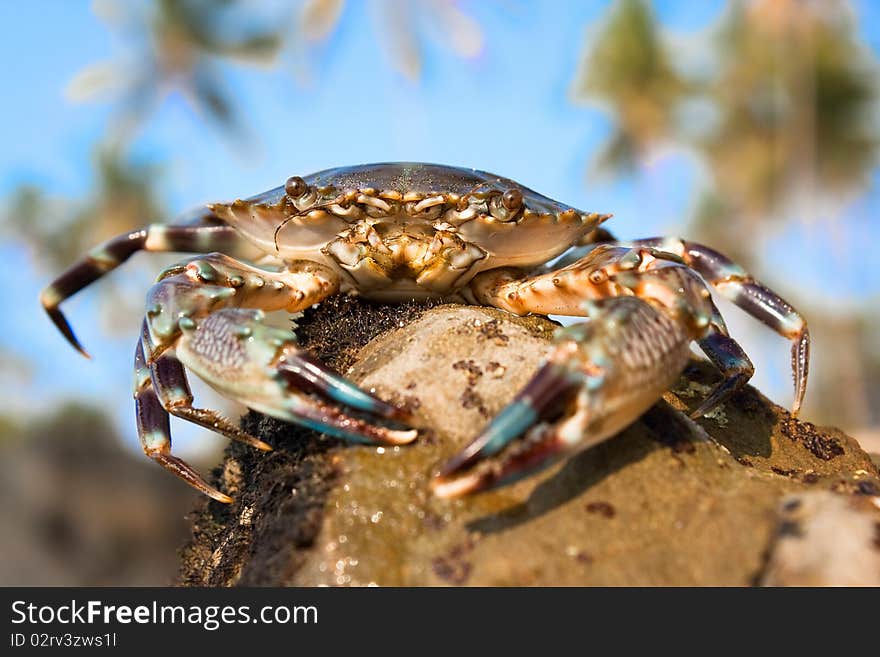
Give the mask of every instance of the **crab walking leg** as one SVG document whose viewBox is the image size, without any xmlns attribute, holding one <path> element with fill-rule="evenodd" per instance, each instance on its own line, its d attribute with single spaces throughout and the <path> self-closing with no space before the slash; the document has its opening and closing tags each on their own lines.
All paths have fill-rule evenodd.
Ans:
<svg viewBox="0 0 880 657">
<path fill-rule="evenodd" d="M 806 321 L 787 301 L 752 277 L 747 271 L 722 254 L 706 246 L 676 238 L 656 237 L 633 241 L 631 245 L 651 247 L 674 254 L 695 270 L 721 294 L 735 304 L 781 335 L 793 341 L 791 355 L 794 384 L 794 400 L 791 415 L 798 415 L 806 390 L 809 366 L 810 339 Z"/>
<path fill-rule="evenodd" d="M 231 503 L 232 499 L 209 484 L 186 462 L 171 454 L 171 440 L 169 415 L 163 406 L 152 384 L 150 368 L 147 364 L 142 340 L 139 340 L 135 356 L 134 391 L 136 418 L 139 437 L 145 454 L 169 471 L 184 480 L 199 491 L 220 502 Z"/>
<path fill-rule="evenodd" d="M 589 322 L 568 327 L 558 332 L 554 351 L 533 379 L 469 446 L 446 464 L 432 482 L 433 493 L 445 498 L 462 496 L 516 479 L 571 452 L 597 444 L 628 426 L 650 407 L 678 377 L 689 357 L 692 337 L 684 324 L 660 309 L 637 297 L 614 297 L 590 304 Z"/>
<path fill-rule="evenodd" d="M 244 264 L 222 254 L 210 254 L 167 269 L 148 293 L 146 324 L 148 332 L 143 341 L 154 384 L 167 390 L 167 409 L 176 412 L 187 393 L 173 391 L 181 378 L 175 374 L 168 386 L 159 386 L 168 364 L 158 361 L 167 349 L 174 349 L 177 360 L 221 393 L 254 409 L 281 419 L 296 422 L 343 438 L 387 444 L 401 444 L 415 439 L 417 431 L 386 428 L 353 416 L 334 405 L 338 404 L 374 417 L 402 421 L 409 419 L 406 412 L 358 388 L 298 347 L 293 332 L 265 324 L 263 311 L 283 310 L 296 313 L 338 291 L 338 277 L 320 264 L 303 262 L 286 271 L 269 272 Z M 197 421 L 191 411 L 182 411 Z"/>
<path fill-rule="evenodd" d="M 754 372 L 754 367 L 747 355 L 738 343 L 724 332 L 713 326 L 706 337 L 697 341 L 702 350 L 723 374 L 722 380 L 709 394 L 696 410 L 691 413 L 690 417 L 696 419 L 709 413 L 723 403 L 750 380 Z"/>
<path fill-rule="evenodd" d="M 618 245 L 603 244 L 595 247 L 576 261 L 555 270 L 524 276 L 520 269 L 498 269 L 478 274 L 463 293 L 476 303 L 497 307 L 519 315 L 531 313 L 547 315 L 586 316 L 584 301 L 636 294 L 634 287 L 645 280 L 639 277 L 651 270 L 676 268 L 682 270 L 681 262 L 667 260 L 664 254 L 648 249 L 635 249 Z M 693 282 L 689 280 L 684 283 L 688 294 L 679 300 L 685 303 L 694 293 Z M 658 290 L 666 302 L 670 285 L 664 283 Z M 697 303 L 702 307 L 707 302 L 698 298 Z M 675 299 L 668 299 L 671 305 L 678 303 Z M 702 296 L 704 285 L 697 292 Z M 710 295 L 705 291 L 705 299 Z"/>
<path fill-rule="evenodd" d="M 477 277 L 470 286 L 476 301 L 502 308 L 517 314 L 533 313 L 584 316 L 583 300 L 633 294 L 646 298 L 655 297 L 670 307 L 681 306 L 705 327 L 694 335 L 702 349 L 725 376 L 692 416 L 697 417 L 710 412 L 748 382 L 754 371 L 753 365 L 741 347 L 729 336 L 723 319 L 711 299 L 708 292 L 695 274 L 683 274 L 689 271 L 683 261 L 674 254 L 647 246 L 631 248 L 615 244 L 594 247 L 579 259 L 557 270 L 523 279 L 512 271 L 490 272 Z M 670 285 L 677 277 L 681 285 Z"/>
<path fill-rule="evenodd" d="M 62 302 L 121 265 L 137 251 L 162 252 L 183 252 L 232 251 L 244 244 L 233 228 L 225 225 L 207 225 L 208 217 L 202 217 L 203 225 L 152 225 L 115 237 L 93 249 L 85 256 L 70 267 L 41 292 L 40 300 L 49 317 L 71 345 L 88 358 L 88 354 L 80 343 L 59 307 Z"/>
</svg>

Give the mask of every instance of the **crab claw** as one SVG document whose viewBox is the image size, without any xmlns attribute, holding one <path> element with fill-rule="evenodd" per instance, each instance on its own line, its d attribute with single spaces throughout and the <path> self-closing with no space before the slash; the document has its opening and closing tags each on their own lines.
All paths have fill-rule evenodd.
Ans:
<svg viewBox="0 0 880 657">
<path fill-rule="evenodd" d="M 549 361 L 543 365 L 535 376 L 515 398 L 490 423 L 468 446 L 443 465 L 431 483 L 434 494 L 444 498 L 457 497 L 482 490 L 511 479 L 523 476 L 564 450 L 565 442 L 549 428 L 548 422 L 557 418 L 576 393 L 580 383 L 562 365 Z"/>
<path fill-rule="evenodd" d="M 553 462 L 565 454 L 597 444 L 626 427 L 648 409 L 677 378 L 688 360 L 690 339 L 684 328 L 662 311 L 635 297 L 616 297 L 593 303 L 588 322 L 571 326 L 558 332 L 556 348 L 530 382 L 475 440 L 443 466 L 432 481 L 432 489 L 437 496 L 447 498 L 457 497 L 513 481 Z"/>
<path fill-rule="evenodd" d="M 291 385 L 305 392 L 312 392 L 325 398 L 378 417 L 406 422 L 412 419 L 409 411 L 386 402 L 369 392 L 365 391 L 332 370 L 326 365 L 306 351 L 295 351 L 284 354 L 279 360 L 277 365 L 278 371 Z"/>
<path fill-rule="evenodd" d="M 399 424 L 410 418 L 406 412 L 359 388 L 298 347 L 291 333 L 263 324 L 263 313 L 257 310 L 220 309 L 199 322 L 187 324 L 176 347 L 177 356 L 185 365 L 223 394 L 267 415 L 306 426 L 336 437 L 361 442 L 395 445 L 411 442 L 417 435 L 417 430 L 385 426 L 377 421 L 384 419 Z"/>
</svg>

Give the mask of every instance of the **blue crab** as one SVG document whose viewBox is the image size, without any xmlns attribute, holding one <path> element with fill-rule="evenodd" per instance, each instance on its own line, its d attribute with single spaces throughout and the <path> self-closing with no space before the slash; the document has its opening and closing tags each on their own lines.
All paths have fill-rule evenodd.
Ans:
<svg viewBox="0 0 880 657">
<path fill-rule="evenodd" d="M 147 294 L 146 312 L 134 360 L 134 395 L 139 436 L 146 455 L 220 503 L 233 501 L 171 452 L 169 414 L 183 418 L 265 451 L 272 448 L 214 411 L 195 407 L 184 370 L 188 369 L 224 395 L 262 413 L 353 441 L 399 445 L 418 438 L 408 413 L 347 381 L 299 347 L 293 334 L 264 321 L 267 311 L 298 312 L 334 294 L 354 293 L 385 302 L 427 297 L 492 306 L 514 313 L 585 317 L 584 321 L 559 330 L 545 361 L 531 380 L 467 447 L 440 468 L 431 482 L 434 494 L 450 498 L 498 485 L 614 435 L 645 412 L 683 372 L 694 340 L 724 376 L 694 413 L 695 417 L 713 410 L 750 379 L 754 366 L 731 336 L 710 295 L 710 287 L 792 342 L 795 415 L 802 404 L 808 374 L 809 336 L 805 319 L 787 302 L 717 251 L 682 239 L 652 238 L 625 243 L 596 240 L 608 215 L 584 212 L 546 197 L 511 180 L 481 171 L 420 163 L 384 163 L 332 169 L 290 179 L 282 186 L 243 200 L 212 204 L 186 221 L 143 228 L 111 240 L 89 252 L 43 291 L 40 302 L 72 346 L 85 353 L 59 308 L 62 302 L 142 250 L 205 253 L 164 270 Z"/>
</svg>

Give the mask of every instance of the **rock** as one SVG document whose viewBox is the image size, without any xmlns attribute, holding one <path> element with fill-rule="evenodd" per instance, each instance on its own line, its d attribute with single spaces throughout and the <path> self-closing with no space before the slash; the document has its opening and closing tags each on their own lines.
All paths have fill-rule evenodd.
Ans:
<svg viewBox="0 0 880 657">
<path fill-rule="evenodd" d="M 762 578 L 762 584 L 768 586 L 880 586 L 880 497 L 847 497 L 825 491 L 808 491 L 785 497 L 779 507 L 775 538 L 766 570 Z"/>
<path fill-rule="evenodd" d="M 776 532 L 776 508 L 784 496 L 811 490 L 834 490 L 838 496 L 860 496 L 878 483 L 878 470 L 854 440 L 838 431 L 798 421 L 749 387 L 712 415 L 694 423 L 677 411 L 694 408 L 718 376 L 711 366 L 695 360 L 675 388 L 645 416 L 616 437 L 519 483 L 461 500 L 445 501 L 430 496 L 427 485 L 432 471 L 467 442 L 527 381 L 545 352 L 555 324 L 539 317 L 519 318 L 489 308 L 420 305 L 382 306 L 342 297 L 323 304 L 299 324 L 303 343 L 363 386 L 413 408 L 426 431 L 414 445 L 397 448 L 349 445 L 251 413 L 243 423 L 278 449 L 264 456 L 237 444 L 230 445 L 224 465 L 214 473 L 221 487 L 237 498 L 230 506 L 204 500 L 193 517 L 193 539 L 184 551 L 179 583 L 195 585 L 744 585 L 762 582 L 768 547 Z"/>
</svg>

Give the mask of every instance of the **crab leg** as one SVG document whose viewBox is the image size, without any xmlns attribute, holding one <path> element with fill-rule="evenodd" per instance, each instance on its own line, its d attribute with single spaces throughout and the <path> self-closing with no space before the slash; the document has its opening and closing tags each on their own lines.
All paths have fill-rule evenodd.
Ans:
<svg viewBox="0 0 880 657">
<path fill-rule="evenodd" d="M 534 378 L 473 442 L 444 466 L 433 483 L 435 493 L 444 497 L 458 496 L 508 481 L 575 449 L 585 448 L 613 435 L 639 417 L 676 381 L 690 356 L 690 341 L 697 340 L 725 377 L 696 412 L 703 413 L 714 408 L 748 379 L 753 367 L 739 345 L 730 338 L 702 278 L 674 256 L 646 247 L 631 249 L 614 245 L 598 246 L 580 260 L 557 271 L 519 280 L 510 272 L 488 273 L 474 279 L 470 291 L 478 301 L 521 313 L 531 312 L 588 316 L 589 321 L 560 330 L 556 337 L 557 345 Z"/>
<path fill-rule="evenodd" d="M 695 270 L 721 294 L 735 304 L 781 335 L 793 341 L 791 355 L 794 384 L 794 400 L 791 415 L 797 415 L 805 396 L 809 365 L 810 337 L 805 319 L 787 301 L 755 279 L 745 270 L 722 254 L 706 246 L 676 238 L 656 237 L 634 241 L 633 245 L 651 247 L 674 254 Z"/>
<path fill-rule="evenodd" d="M 404 411 L 355 386 L 298 347 L 293 332 L 266 324 L 264 310 L 298 311 L 319 301 L 339 289 L 335 274 L 314 263 L 304 263 L 294 271 L 270 272 L 246 265 L 221 254 L 210 254 L 167 269 L 148 293 L 148 308 L 137 356 L 135 396 L 141 440 L 148 455 L 201 491 L 220 501 L 229 501 L 206 483 L 186 463 L 170 455 L 168 412 L 266 451 L 269 445 L 242 431 L 214 411 L 195 408 L 184 370 L 185 366 L 222 394 L 262 413 L 345 439 L 382 444 L 403 444 L 416 439 L 417 431 L 386 427 L 373 422 L 380 418 L 400 422 L 409 418 Z"/>
<path fill-rule="evenodd" d="M 489 272 L 475 278 L 471 285 L 471 291 L 476 301 L 505 309 L 518 314 L 534 313 L 579 316 L 584 315 L 582 301 L 622 294 L 637 294 L 650 297 L 651 293 L 637 290 L 638 286 L 650 282 L 651 278 L 636 279 L 641 275 L 666 261 L 670 266 L 680 263 L 691 267 L 723 294 L 730 296 L 732 290 L 745 289 L 738 304 L 760 320 L 758 308 L 788 308 L 787 321 L 793 333 L 786 333 L 769 320 L 763 322 L 795 340 L 792 350 L 792 365 L 795 382 L 794 415 L 799 409 L 805 392 L 809 354 L 809 336 L 805 321 L 789 304 L 717 253 L 715 259 L 716 267 L 710 271 L 704 264 L 708 259 L 706 247 L 688 246 L 691 251 L 703 254 L 703 260 L 686 259 L 676 252 L 678 240 L 671 240 L 665 243 L 658 239 L 640 241 L 636 249 L 619 244 L 596 246 L 580 258 L 555 271 L 544 273 L 524 279 L 514 270 Z M 721 403 L 749 380 L 754 368 L 740 346 L 729 336 L 723 320 L 711 300 L 706 299 L 709 327 L 704 336 L 696 336 L 700 346 L 714 364 L 725 374 L 725 378 L 698 409 L 703 415 Z M 720 280 L 721 260 L 728 262 L 726 271 L 739 271 L 739 280 Z M 665 302 L 669 304 L 677 303 L 673 296 L 654 285 L 653 291 L 666 297 Z M 683 296 L 678 301 L 687 303 Z"/>
<path fill-rule="evenodd" d="M 150 368 L 147 364 L 142 343 L 139 339 L 135 357 L 135 375 L 134 396 L 138 433 L 144 452 L 160 465 L 185 481 L 198 490 L 216 500 L 225 503 L 232 503 L 232 499 L 209 484 L 186 462 L 171 454 L 171 440 L 169 416 L 156 393 L 151 380 Z"/>
<path fill-rule="evenodd" d="M 690 335 L 684 325 L 663 311 L 636 297 L 615 297 L 590 304 L 590 322 L 562 329 L 557 336 L 557 346 L 534 378 L 468 447 L 444 466 L 432 482 L 434 493 L 441 497 L 456 497 L 481 490 L 519 478 L 571 452 L 596 444 L 620 431 L 647 410 L 677 378 L 689 358 Z"/>
<path fill-rule="evenodd" d="M 45 310 L 53 322 L 73 347 L 88 358 L 87 353 L 78 340 L 59 307 L 62 302 L 116 268 L 138 251 L 160 252 L 171 251 L 184 252 L 231 251 L 244 245 L 235 230 L 231 226 L 211 224 L 211 215 L 201 214 L 193 225 L 172 225 L 154 224 L 111 239 L 95 248 L 69 268 L 41 292 L 40 299 Z"/>
<path fill-rule="evenodd" d="M 690 416 L 693 420 L 703 416 L 719 406 L 750 380 L 754 372 L 754 367 L 750 360 L 739 344 L 724 332 L 713 326 L 706 337 L 698 341 L 700 347 L 713 363 L 723 374 L 723 379 L 710 393 Z"/>
</svg>

